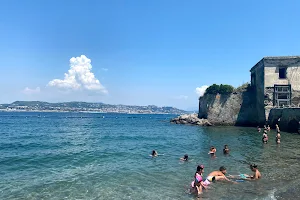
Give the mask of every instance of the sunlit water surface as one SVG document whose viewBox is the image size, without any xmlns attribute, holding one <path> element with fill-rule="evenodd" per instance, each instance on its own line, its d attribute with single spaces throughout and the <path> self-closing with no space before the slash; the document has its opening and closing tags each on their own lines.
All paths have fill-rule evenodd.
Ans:
<svg viewBox="0 0 300 200">
<path fill-rule="evenodd" d="M 286 133 L 282 133 L 282 144 L 275 145 L 275 134 L 273 130 L 269 135 L 269 144 L 261 144 L 261 133 L 256 132 L 254 128 L 228 127 L 201 127 L 170 124 L 169 120 L 173 115 L 137 115 L 115 114 L 61 113 L 2 113 L 0 116 L 0 199 L 127 199 L 198 199 L 193 195 L 188 193 L 188 187 L 193 178 L 196 167 L 200 163 L 205 165 L 205 171 L 204 176 L 223 165 L 227 168 L 228 174 L 251 173 L 248 167 L 249 163 L 256 163 L 262 174 L 262 179 L 258 181 L 251 181 L 234 184 L 220 182 L 212 184 L 211 188 L 203 194 L 202 199 L 300 199 L 299 185 L 300 136 Z M 217 148 L 217 158 L 211 159 L 207 153 L 211 144 Z M 230 156 L 223 156 L 222 149 L 224 144 L 228 144 L 231 151 Z M 154 148 L 164 156 L 152 159 L 149 155 Z M 190 158 L 190 162 L 180 162 L 179 158 L 188 153 Z"/>
</svg>

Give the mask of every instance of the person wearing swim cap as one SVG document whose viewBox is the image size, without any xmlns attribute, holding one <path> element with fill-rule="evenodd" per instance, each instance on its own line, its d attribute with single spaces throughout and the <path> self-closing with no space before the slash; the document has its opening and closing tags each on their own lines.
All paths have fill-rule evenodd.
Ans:
<svg viewBox="0 0 300 200">
<path fill-rule="evenodd" d="M 219 169 L 219 171 L 214 171 L 209 174 L 204 182 L 205 186 L 206 185 L 212 184 L 210 183 L 213 182 L 221 180 L 227 180 L 225 181 L 236 183 L 236 182 L 230 180 L 225 176 L 227 172 L 226 168 L 223 166 L 222 165 Z"/>
<path fill-rule="evenodd" d="M 198 195 L 202 194 L 203 188 L 206 189 L 208 188 L 204 185 L 202 176 L 204 171 L 204 165 L 198 165 L 197 168 L 196 172 L 194 176 L 194 180 L 191 184 L 191 186 Z"/>
</svg>

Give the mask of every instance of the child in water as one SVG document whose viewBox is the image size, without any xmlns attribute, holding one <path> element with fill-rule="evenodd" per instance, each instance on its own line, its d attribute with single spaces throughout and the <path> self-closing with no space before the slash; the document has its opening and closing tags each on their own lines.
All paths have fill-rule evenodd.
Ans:
<svg viewBox="0 0 300 200">
<path fill-rule="evenodd" d="M 229 150 L 228 145 L 224 145 L 223 154 L 229 154 Z"/>
<path fill-rule="evenodd" d="M 277 132 L 276 139 L 276 143 L 279 144 L 280 144 L 281 134 L 280 136 L 280 132 L 281 131 Z"/>
<path fill-rule="evenodd" d="M 204 185 L 202 176 L 204 171 L 204 166 L 202 165 L 198 165 L 197 168 L 196 172 L 194 176 L 194 180 L 191 184 L 191 187 L 196 190 L 194 191 L 197 192 L 198 195 L 202 194 L 202 188 L 206 189 L 208 188 Z"/>
<path fill-rule="evenodd" d="M 183 158 L 180 158 L 181 161 L 188 161 L 188 154 L 185 154 Z"/>
<path fill-rule="evenodd" d="M 263 143 L 267 144 L 266 143 L 268 142 L 268 136 L 266 131 L 264 131 L 262 139 Z"/>
</svg>

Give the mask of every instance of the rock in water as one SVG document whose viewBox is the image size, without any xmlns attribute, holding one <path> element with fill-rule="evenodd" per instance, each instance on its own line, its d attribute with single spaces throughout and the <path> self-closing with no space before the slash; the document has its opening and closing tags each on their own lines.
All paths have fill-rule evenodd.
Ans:
<svg viewBox="0 0 300 200">
<path fill-rule="evenodd" d="M 198 118 L 198 114 L 194 113 L 195 114 L 187 114 L 181 115 L 177 117 L 170 120 L 171 123 L 182 124 L 190 124 L 200 126 L 212 126 L 212 124 L 206 119 L 200 119 Z"/>
</svg>

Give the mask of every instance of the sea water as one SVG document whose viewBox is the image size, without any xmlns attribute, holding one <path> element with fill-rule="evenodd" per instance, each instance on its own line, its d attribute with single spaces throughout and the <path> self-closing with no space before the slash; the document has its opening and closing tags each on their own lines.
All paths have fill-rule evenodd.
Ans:
<svg viewBox="0 0 300 200">
<path fill-rule="evenodd" d="M 261 143 L 262 133 L 257 132 L 255 128 L 233 127 L 204 127 L 170 124 L 169 120 L 175 116 L 171 115 L 141 115 L 86 113 L 10 113 L 1 112 L 0 117 L 0 199 L 137 199 L 197 199 L 194 195 L 189 193 L 188 189 L 198 164 L 203 164 L 205 168 L 204 176 L 222 166 L 226 166 L 228 174 L 236 175 L 242 173 L 251 174 L 249 164 L 256 163 L 262 175 L 262 180 L 239 182 L 235 184 L 223 182 L 213 183 L 209 189 L 202 195 L 201 199 L 300 199 L 299 185 L 300 136 L 295 134 L 281 133 L 281 145 L 275 144 L 275 131 L 270 131 L 269 136 L 269 144 Z M 208 152 L 211 144 L 217 148 L 216 158 L 211 158 Z M 230 147 L 230 153 L 227 157 L 221 153 L 225 143 Z M 154 149 L 164 155 L 153 159 L 149 156 Z M 178 161 L 184 154 L 188 154 L 191 161 L 185 162 Z"/>
</svg>

